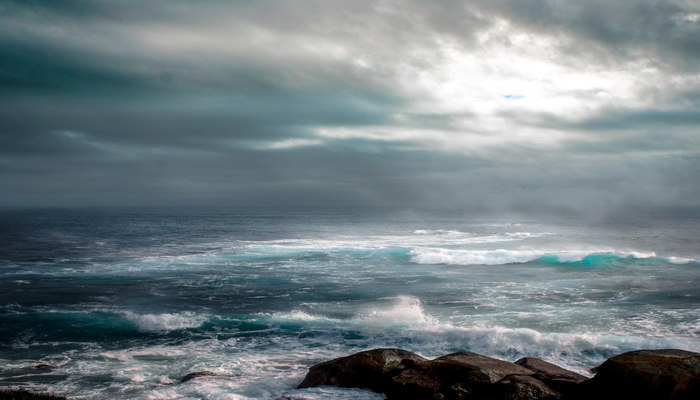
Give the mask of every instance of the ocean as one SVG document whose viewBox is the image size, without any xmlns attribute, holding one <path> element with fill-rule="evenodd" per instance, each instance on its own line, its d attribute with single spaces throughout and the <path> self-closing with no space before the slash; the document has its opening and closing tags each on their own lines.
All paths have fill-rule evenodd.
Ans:
<svg viewBox="0 0 700 400">
<path fill-rule="evenodd" d="M 312 364 L 376 347 L 398 347 L 430 358 L 457 351 L 471 351 L 511 361 L 526 356 L 537 357 L 584 374 L 613 354 L 643 348 L 676 348 L 700 352 L 700 215 L 682 211 L 630 211 L 614 213 L 503 213 L 417 212 L 390 209 L 256 208 L 182 208 L 91 208 L 7 209 L 0 211 L 0 388 L 21 388 L 51 392 L 77 399 L 271 399 L 286 395 L 298 399 L 382 399 L 383 395 L 361 390 L 328 387 L 295 390 Z M 184 374 L 206 370 L 216 374 L 180 383 Z"/>
</svg>

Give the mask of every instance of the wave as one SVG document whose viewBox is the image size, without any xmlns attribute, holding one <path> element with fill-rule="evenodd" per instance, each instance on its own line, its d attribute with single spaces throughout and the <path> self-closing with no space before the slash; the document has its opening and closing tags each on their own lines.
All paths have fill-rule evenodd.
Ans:
<svg viewBox="0 0 700 400">
<path fill-rule="evenodd" d="M 396 326 L 412 328 L 435 328 L 441 325 L 438 320 L 425 312 L 419 299 L 411 296 L 399 296 L 391 306 L 376 308 L 367 312 L 361 313 L 351 320 L 355 323 L 370 326 L 380 326 L 384 327 L 389 326 Z"/>
<path fill-rule="evenodd" d="M 358 236 L 340 236 L 333 238 L 300 238 L 254 241 L 243 241 L 202 254 L 182 256 L 188 259 L 178 259 L 180 267 L 206 266 L 216 262 L 227 263 L 234 261 L 256 263 L 262 260 L 324 260 L 330 257 L 355 257 L 363 260 L 368 257 L 389 258 L 404 260 L 419 264 L 474 265 L 499 265 L 535 262 L 589 265 L 607 265 L 626 260 L 654 259 L 671 264 L 686 264 L 700 262 L 696 259 L 671 256 L 658 256 L 655 252 L 624 250 L 603 247 L 571 249 L 545 246 L 528 248 L 523 245 L 530 240 L 542 239 L 555 233 L 518 231 L 480 234 L 456 230 L 428 229 L 419 229 L 401 234 Z M 167 267 L 172 267 L 170 262 L 166 262 Z"/>
<path fill-rule="evenodd" d="M 688 336 L 670 332 L 663 335 L 655 335 L 651 332 L 644 333 L 630 329 L 611 329 L 604 331 L 584 331 L 566 332 L 544 331 L 523 327 L 512 327 L 481 321 L 456 323 L 448 320 L 442 320 L 426 311 L 419 299 L 412 296 L 399 296 L 386 305 L 375 306 L 346 319 L 336 319 L 301 311 L 293 311 L 288 313 L 274 314 L 271 322 L 284 325 L 286 321 L 301 324 L 300 331 L 324 332 L 329 336 L 325 340 L 339 340 L 336 336 L 349 331 L 354 332 L 354 346 L 364 343 L 368 347 L 400 347 L 417 352 L 427 357 L 435 357 L 454 351 L 472 351 L 498 358 L 513 360 L 526 356 L 537 357 L 586 374 L 589 368 L 616 354 L 640 348 L 676 348 L 696 351 L 700 343 L 700 338 L 693 334 Z"/>
<path fill-rule="evenodd" d="M 591 250 L 587 251 L 567 250 L 553 252 L 542 250 L 508 250 L 504 249 L 488 250 L 477 250 L 430 248 L 418 248 L 410 251 L 411 261 L 418 264 L 475 265 L 501 265 L 522 263 L 539 262 L 591 265 L 605 265 L 620 261 L 632 259 L 655 259 L 674 264 L 686 264 L 698 261 L 693 259 L 676 257 L 659 257 L 653 252 L 615 251 L 605 250 L 601 251 Z"/>
<path fill-rule="evenodd" d="M 413 329 L 436 328 L 441 326 L 438 320 L 425 312 L 419 299 L 412 296 L 398 296 L 388 305 L 373 307 L 367 310 L 358 312 L 344 319 L 327 317 L 322 315 L 316 315 L 305 311 L 295 310 L 288 312 L 269 314 L 260 314 L 271 322 L 276 323 L 294 322 L 299 323 L 309 323 L 319 325 L 333 324 L 337 326 L 348 326 L 372 328 L 400 328 Z"/>
<path fill-rule="evenodd" d="M 15 336 L 17 332 L 24 332 L 36 340 L 43 341 L 88 341 L 110 339 L 138 338 L 155 334 L 169 334 L 173 332 L 199 328 L 207 321 L 211 319 L 210 315 L 188 312 L 155 314 L 151 313 L 140 313 L 115 309 L 108 307 L 88 307 L 83 310 L 40 307 L 24 307 L 12 304 L 2 308 L 0 312 L 3 322 L 0 326 L 0 337 L 8 337 Z"/>
<path fill-rule="evenodd" d="M 636 329 L 597 331 L 588 330 L 559 332 L 544 331 L 539 328 L 508 326 L 494 321 L 454 320 L 444 314 L 437 314 L 417 297 L 404 295 L 383 299 L 340 317 L 324 308 L 300 309 L 268 314 L 248 314 L 243 316 L 198 314 L 189 312 L 150 314 L 131 311 L 78 313 L 54 313 L 58 316 L 69 315 L 72 319 L 65 325 L 51 327 L 60 330 L 75 324 L 83 317 L 93 321 L 85 326 L 91 329 L 101 320 L 105 326 L 93 336 L 98 341 L 109 335 L 114 326 L 121 324 L 132 332 L 146 332 L 133 336 L 114 335 L 111 339 L 138 338 L 126 347 L 115 346 L 109 341 L 106 346 L 90 345 L 83 347 L 86 354 L 68 353 L 71 357 L 80 357 L 81 361 L 65 363 L 71 376 L 82 377 L 88 369 L 99 378 L 103 376 L 117 394 L 126 386 L 166 397 L 199 398 L 203 392 L 191 393 L 187 390 L 203 390 L 209 398 L 211 393 L 236 393 L 236 398 L 271 398 L 279 396 L 279 391 L 294 387 L 303 377 L 310 365 L 336 357 L 371 348 L 382 347 L 404 348 L 430 358 L 456 351 L 472 351 L 489 356 L 512 361 L 524 356 L 537 357 L 585 374 L 589 368 L 616 354 L 638 348 L 676 348 L 696 351 L 700 343 L 700 337 L 680 337 L 682 327 L 661 337 Z M 221 377 L 203 380 L 194 385 L 170 385 L 187 373 L 199 370 L 215 371 Z M 153 332 L 175 332 L 179 330 L 193 330 L 195 335 L 172 333 L 175 342 L 152 336 Z M 276 391 L 274 395 L 268 391 L 271 386 Z"/>
<path fill-rule="evenodd" d="M 163 332 L 192 328 L 196 328 L 200 326 L 209 319 L 209 316 L 192 312 L 172 313 L 150 314 L 140 314 L 128 311 L 122 313 L 125 318 L 136 326 L 140 331 L 152 333 Z"/>
<path fill-rule="evenodd" d="M 348 251 L 372 251 L 382 249 L 395 249 L 445 245 L 451 246 L 520 241 L 526 239 L 552 235 L 552 233 L 514 232 L 505 232 L 489 234 L 479 234 L 455 230 L 426 230 L 420 229 L 410 233 L 389 235 L 345 236 L 329 239 L 290 239 L 259 241 L 240 241 L 242 255 L 286 255 L 307 252 L 317 252 L 330 253 Z"/>
</svg>

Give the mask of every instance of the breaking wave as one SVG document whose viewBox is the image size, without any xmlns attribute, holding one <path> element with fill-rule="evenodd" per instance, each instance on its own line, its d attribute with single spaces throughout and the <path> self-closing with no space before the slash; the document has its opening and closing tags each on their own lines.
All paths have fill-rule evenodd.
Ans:
<svg viewBox="0 0 700 400">
<path fill-rule="evenodd" d="M 364 343 L 367 348 L 377 346 L 406 348 L 428 357 L 436 357 L 452 351 L 472 351 L 498 358 L 513 360 L 526 356 L 537 357 L 589 375 L 588 369 L 614 355 L 630 350 L 642 348 L 676 348 L 694 351 L 700 343 L 697 335 L 680 336 L 672 334 L 661 336 L 610 330 L 603 331 L 569 332 L 544 331 L 522 327 L 507 327 L 497 323 L 489 324 L 482 321 L 474 323 L 463 322 L 459 323 L 437 317 L 426 311 L 419 299 L 412 296 L 399 296 L 386 305 L 375 305 L 346 319 L 340 319 L 299 311 L 271 315 L 275 323 L 293 322 L 302 324 L 301 331 L 325 332 L 329 337 L 338 332 L 355 331 L 355 340 L 362 340 L 357 345 Z"/>
<path fill-rule="evenodd" d="M 152 314 L 138 314 L 129 311 L 123 313 L 124 317 L 138 328 L 141 332 L 166 332 L 183 329 L 193 328 L 197 328 L 208 319 L 208 316 L 199 314 L 192 312 L 172 313 Z"/>
<path fill-rule="evenodd" d="M 540 250 L 508 250 L 504 249 L 488 250 L 477 250 L 430 248 L 418 248 L 410 251 L 411 261 L 420 264 L 473 265 L 499 265 L 534 262 L 581 264 L 585 265 L 610 264 L 617 261 L 647 259 L 655 259 L 674 264 L 686 264 L 698 261 L 692 259 L 676 257 L 658 257 L 654 252 L 596 251 L 563 251 L 551 252 Z"/>
<path fill-rule="evenodd" d="M 356 323 L 371 326 L 394 326 L 414 328 L 438 328 L 440 324 L 438 320 L 425 312 L 419 299 L 409 296 L 399 296 L 393 304 L 387 307 L 379 307 L 359 314 L 352 320 Z"/>
</svg>

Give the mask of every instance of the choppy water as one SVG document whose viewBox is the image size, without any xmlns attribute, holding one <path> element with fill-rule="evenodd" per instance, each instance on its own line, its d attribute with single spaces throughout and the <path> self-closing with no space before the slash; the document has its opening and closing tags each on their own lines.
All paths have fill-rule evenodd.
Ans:
<svg viewBox="0 0 700 400">
<path fill-rule="evenodd" d="M 400 347 L 431 358 L 461 349 L 509 360 L 533 355 L 583 373 L 612 355 L 638 348 L 678 348 L 700 352 L 700 218 L 687 213 L 578 216 L 535 216 L 448 214 L 423 215 L 383 210 L 348 211 L 249 209 L 52 209 L 0 211 L 0 387 L 26 387 L 87 399 L 269 399 L 284 395 L 310 399 L 379 399 L 383 396 L 364 391 L 326 388 L 295 390 L 311 364 L 374 347 Z M 185 374 L 205 369 L 220 375 L 178 383 Z M 35 370 L 35 364 L 55 365 L 54 370 Z"/>
</svg>

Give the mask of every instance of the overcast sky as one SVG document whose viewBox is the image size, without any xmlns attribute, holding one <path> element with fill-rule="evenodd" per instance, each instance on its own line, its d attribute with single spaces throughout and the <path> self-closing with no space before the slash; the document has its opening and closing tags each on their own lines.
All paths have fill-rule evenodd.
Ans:
<svg viewBox="0 0 700 400">
<path fill-rule="evenodd" d="M 375 1 L 342 0 L 288 1 L 16 1 L 0 0 L 0 205 L 92 205 L 277 204 L 371 205 L 448 208 L 545 206 L 585 207 L 700 206 L 700 3 L 696 1 L 601 0 Z"/>
</svg>

